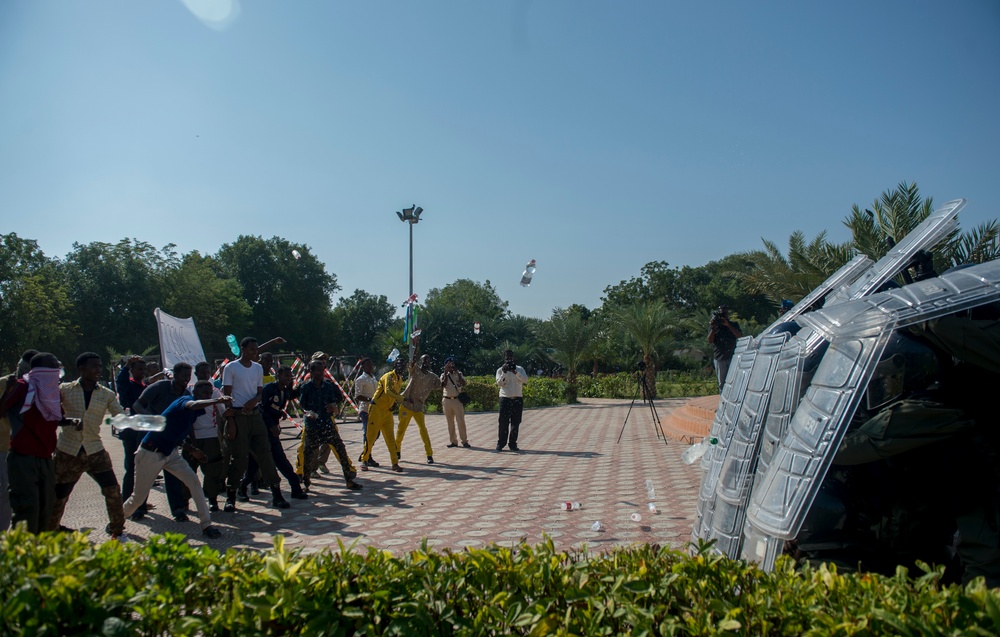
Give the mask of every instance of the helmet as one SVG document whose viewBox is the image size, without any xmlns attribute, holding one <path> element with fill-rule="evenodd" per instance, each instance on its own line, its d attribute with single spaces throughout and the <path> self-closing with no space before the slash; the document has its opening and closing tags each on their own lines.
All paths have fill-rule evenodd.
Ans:
<svg viewBox="0 0 1000 637">
<path fill-rule="evenodd" d="M 926 344 L 903 332 L 894 332 L 891 337 L 875 369 L 864 395 L 864 403 L 867 410 L 873 413 L 890 403 L 927 389 L 940 378 L 939 362 L 933 350 Z"/>
</svg>

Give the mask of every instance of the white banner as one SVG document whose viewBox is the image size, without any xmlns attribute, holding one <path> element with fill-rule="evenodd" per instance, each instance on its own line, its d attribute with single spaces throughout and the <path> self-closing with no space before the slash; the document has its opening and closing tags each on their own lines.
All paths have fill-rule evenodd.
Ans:
<svg viewBox="0 0 1000 637">
<path fill-rule="evenodd" d="M 171 369 L 177 362 L 187 362 L 193 366 L 200 362 L 205 360 L 205 354 L 192 318 L 181 319 L 170 315 L 157 308 L 153 311 L 157 321 L 160 349 L 162 355 L 164 369 Z"/>
</svg>

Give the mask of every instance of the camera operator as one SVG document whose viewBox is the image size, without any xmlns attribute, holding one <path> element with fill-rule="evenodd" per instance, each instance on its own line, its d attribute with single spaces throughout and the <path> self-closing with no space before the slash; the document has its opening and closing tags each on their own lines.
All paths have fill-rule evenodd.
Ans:
<svg viewBox="0 0 1000 637">
<path fill-rule="evenodd" d="M 743 336 L 738 323 L 730 322 L 728 318 L 728 308 L 721 304 L 713 314 L 710 323 L 710 331 L 706 340 L 714 346 L 714 364 L 718 380 L 719 390 L 721 394 L 729 370 L 730 362 L 735 350 L 737 339 Z"/>
<path fill-rule="evenodd" d="M 504 361 L 502 365 L 496 372 L 496 382 L 499 388 L 499 397 L 498 441 L 496 450 L 501 451 L 506 446 L 512 451 L 519 451 L 517 443 L 520 423 L 522 418 L 523 404 L 523 395 L 522 388 L 528 377 L 524 368 L 516 364 L 513 351 L 507 349 L 504 353 Z"/>
</svg>

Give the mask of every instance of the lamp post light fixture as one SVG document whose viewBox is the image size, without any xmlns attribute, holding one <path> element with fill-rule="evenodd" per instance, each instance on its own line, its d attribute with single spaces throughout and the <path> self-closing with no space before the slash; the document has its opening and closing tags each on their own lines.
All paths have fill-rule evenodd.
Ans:
<svg viewBox="0 0 1000 637">
<path fill-rule="evenodd" d="M 411 207 L 395 212 L 402 222 L 409 224 L 409 296 L 412 297 L 414 292 L 413 287 L 413 226 L 420 221 L 420 216 L 423 212 L 423 208 L 413 205 Z M 414 349 L 414 344 L 407 333 L 404 337 L 410 341 L 409 353 L 411 362 Z M 412 305 L 407 308 L 408 316 L 412 311 Z M 416 330 L 416 322 L 409 328 L 414 331 Z"/>
<path fill-rule="evenodd" d="M 409 295 L 412 296 L 413 292 L 413 226 L 419 222 L 423 209 L 415 205 L 409 208 L 403 209 L 402 212 L 397 211 L 396 214 L 402 222 L 408 222 L 410 227 L 409 236 L 409 246 L 410 250 L 409 257 Z"/>
</svg>

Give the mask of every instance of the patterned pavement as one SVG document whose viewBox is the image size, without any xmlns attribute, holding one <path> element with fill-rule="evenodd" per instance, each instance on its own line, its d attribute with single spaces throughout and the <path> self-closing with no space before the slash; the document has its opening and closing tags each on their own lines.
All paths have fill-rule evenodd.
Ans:
<svg viewBox="0 0 1000 637">
<path fill-rule="evenodd" d="M 630 400 L 583 399 L 578 405 L 526 410 L 520 432 L 520 452 L 496 452 L 496 413 L 467 414 L 470 448 L 448 448 L 447 426 L 441 414 L 428 414 L 426 419 L 434 449 L 435 465 L 427 465 L 417 426 L 410 424 L 402 448 L 403 473 L 390 472 L 385 444 L 377 441 L 374 455 L 384 466 L 358 474 L 363 491 L 347 491 L 339 467 L 331 458 L 331 473 L 314 480 L 309 500 L 290 500 L 292 508 L 280 511 L 269 506 L 270 494 L 257 496 L 249 503 L 238 503 L 237 513 L 213 513 L 213 522 L 224 536 L 210 541 L 201 535 L 193 509 L 187 524 L 173 521 L 161 485 L 153 489 L 149 500 L 157 507 L 140 522 L 127 522 L 126 531 L 136 542 L 163 532 L 188 534 L 191 545 L 208 544 L 220 550 L 230 547 L 269 549 L 274 534 L 284 534 L 286 546 L 310 552 L 338 546 L 339 541 L 360 551 L 370 546 L 401 554 L 425 544 L 438 549 L 540 542 L 546 533 L 560 549 L 587 547 L 592 551 L 638 542 L 682 547 L 690 537 L 700 480 L 697 465 L 686 466 L 678 458 L 687 445 L 658 438 L 649 404 L 635 403 L 629 416 Z M 97 485 L 85 474 L 70 499 L 63 524 L 73 528 L 90 529 L 93 541 L 105 541 L 106 510 Z M 352 459 L 361 454 L 360 422 L 339 424 Z M 105 430 L 105 445 L 118 468 L 122 466 L 122 445 Z M 686 400 L 657 400 L 656 412 L 661 422 Z M 294 458 L 296 429 L 288 427 L 282 433 L 290 458 Z M 656 513 L 649 513 L 645 480 L 654 483 Z M 581 502 L 581 510 L 562 511 L 561 502 Z M 602 522 L 602 531 L 591 530 L 595 520 Z"/>
</svg>

